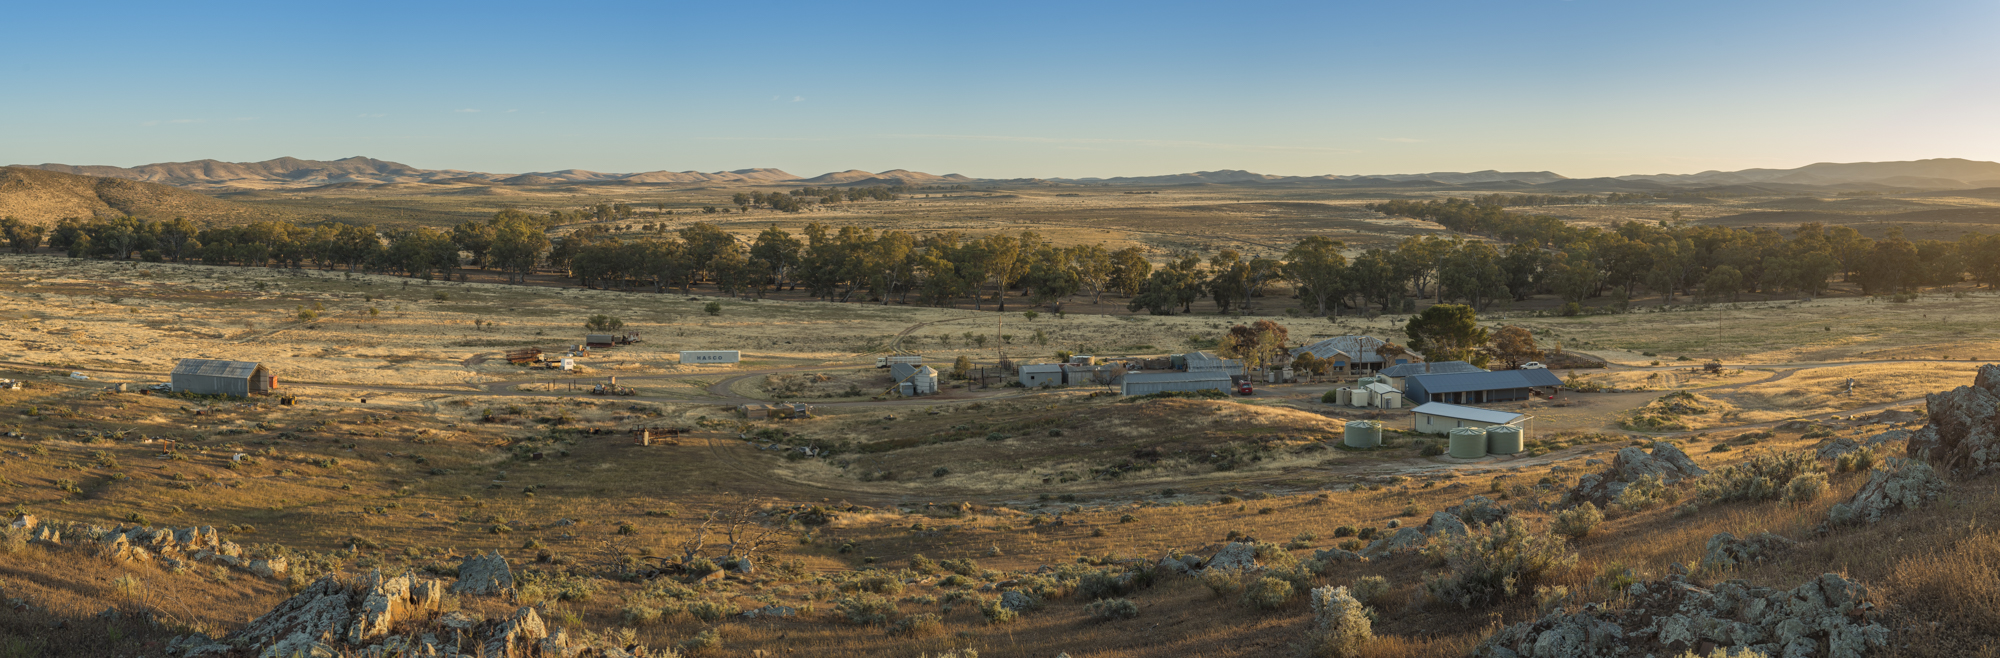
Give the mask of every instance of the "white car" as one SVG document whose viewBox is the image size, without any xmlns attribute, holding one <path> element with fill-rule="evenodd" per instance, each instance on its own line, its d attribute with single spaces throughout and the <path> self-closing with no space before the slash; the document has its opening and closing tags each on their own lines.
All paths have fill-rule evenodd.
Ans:
<svg viewBox="0 0 2000 658">
<path fill-rule="evenodd" d="M 1539 362 L 1528 362 L 1521 365 L 1519 369 L 1526 370 L 1547 369 L 1547 366 Z"/>
</svg>

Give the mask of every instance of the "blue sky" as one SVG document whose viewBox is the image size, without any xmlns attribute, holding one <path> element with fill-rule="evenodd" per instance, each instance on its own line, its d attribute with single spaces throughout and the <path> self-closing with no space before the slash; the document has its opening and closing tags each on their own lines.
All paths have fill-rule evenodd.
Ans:
<svg viewBox="0 0 2000 658">
<path fill-rule="evenodd" d="M 2000 7 L 1992 1 L 1806 2 L 1471 0 L 1426 2 L 1206 3 L 667 3 L 19 3 L 9 7 L 0 47 L 0 162 L 132 165 L 209 158 L 232 161 L 367 155 L 422 167 L 496 172 L 702 170 L 776 167 L 807 176 L 833 170 L 898 168 L 984 177 L 1149 175 L 1224 168 L 1297 175 L 1541 169 L 1582 177 L 1950 156 L 2000 161 Z"/>
</svg>

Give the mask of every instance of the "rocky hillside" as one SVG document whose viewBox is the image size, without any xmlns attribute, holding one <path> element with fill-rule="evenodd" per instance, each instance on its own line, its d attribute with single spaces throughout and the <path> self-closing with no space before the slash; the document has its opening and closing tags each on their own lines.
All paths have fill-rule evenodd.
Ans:
<svg viewBox="0 0 2000 658">
<path fill-rule="evenodd" d="M 124 179 L 62 173 L 25 167 L 0 167 L 0 217 L 13 217 L 35 224 L 52 224 L 66 217 L 84 218 L 127 215 L 163 219 L 182 217 L 198 221 L 249 221 L 272 218 L 270 212 L 166 185 Z"/>
</svg>

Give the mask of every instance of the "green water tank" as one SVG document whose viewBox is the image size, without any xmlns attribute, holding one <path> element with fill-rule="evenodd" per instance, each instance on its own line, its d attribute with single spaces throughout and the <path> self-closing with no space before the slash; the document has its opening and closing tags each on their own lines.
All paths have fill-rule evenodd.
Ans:
<svg viewBox="0 0 2000 658">
<path fill-rule="evenodd" d="M 1344 445 L 1355 448 L 1372 448 L 1381 446 L 1381 423 L 1374 421 L 1353 421 L 1345 424 Z"/>
<path fill-rule="evenodd" d="M 1523 451 L 1523 433 L 1520 427 L 1506 425 L 1499 425 L 1486 428 L 1487 442 L 1487 452 L 1496 455 L 1509 455 L 1518 453 Z"/>
<path fill-rule="evenodd" d="M 1448 437 L 1448 454 L 1454 458 L 1471 459 L 1487 456 L 1487 441 L 1486 430 L 1479 428 L 1455 428 L 1450 431 Z"/>
</svg>

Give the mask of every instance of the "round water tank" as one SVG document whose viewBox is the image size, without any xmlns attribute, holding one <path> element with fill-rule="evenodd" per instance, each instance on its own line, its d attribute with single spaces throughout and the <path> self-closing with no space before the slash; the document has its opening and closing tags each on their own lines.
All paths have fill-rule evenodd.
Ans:
<svg viewBox="0 0 2000 658">
<path fill-rule="evenodd" d="M 1345 424 L 1344 445 L 1355 448 L 1372 448 L 1381 446 L 1381 423 L 1374 421 L 1352 421 Z"/>
<path fill-rule="evenodd" d="M 1450 431 L 1448 437 L 1448 454 L 1454 458 L 1470 459 L 1486 456 L 1487 440 L 1486 433 L 1483 429 L 1475 428 L 1455 428 Z"/>
<path fill-rule="evenodd" d="M 1523 451 L 1523 433 L 1519 427 L 1504 425 L 1499 425 L 1486 428 L 1487 440 L 1487 452 L 1496 455 L 1506 455 L 1515 454 Z"/>
</svg>

